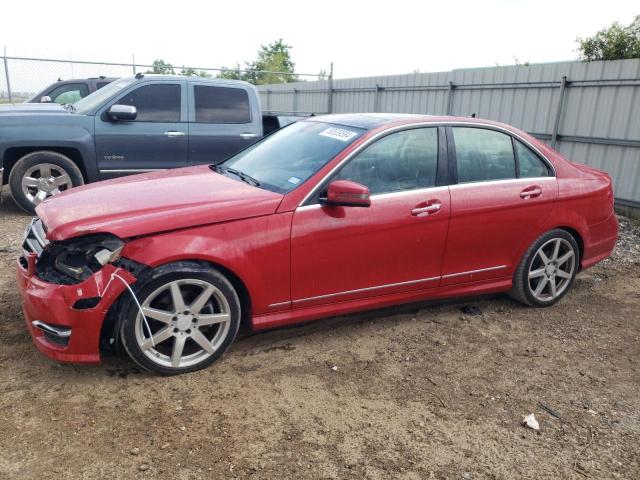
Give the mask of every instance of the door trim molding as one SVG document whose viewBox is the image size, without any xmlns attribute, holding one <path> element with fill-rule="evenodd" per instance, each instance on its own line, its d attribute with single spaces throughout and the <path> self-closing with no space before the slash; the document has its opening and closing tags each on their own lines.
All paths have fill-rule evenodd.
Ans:
<svg viewBox="0 0 640 480">
<path fill-rule="evenodd" d="M 126 172 L 134 173 L 138 172 L 139 173 L 143 172 L 162 171 L 167 169 L 165 168 L 150 168 L 148 169 L 100 169 L 99 172 L 102 173 L 128 173 Z"/>
<path fill-rule="evenodd" d="M 506 265 L 499 265 L 496 266 L 450 274 L 402 282 L 387 284 L 344 291 L 304 298 L 290 301 L 280 302 L 268 305 L 269 308 L 273 308 L 291 303 L 293 305 L 300 303 L 338 296 L 370 291 L 399 286 L 410 285 L 418 283 L 425 283 L 443 279 L 491 271 L 505 269 L 509 267 Z"/>
<path fill-rule="evenodd" d="M 329 298 L 342 295 L 346 295 L 354 293 L 364 292 L 399 286 L 409 285 L 419 283 L 424 283 L 438 280 L 442 277 L 438 276 L 436 277 L 432 277 L 408 281 L 382 285 L 338 292 L 294 300 L 290 303 L 294 304 L 316 300 L 325 298 Z"/>
</svg>

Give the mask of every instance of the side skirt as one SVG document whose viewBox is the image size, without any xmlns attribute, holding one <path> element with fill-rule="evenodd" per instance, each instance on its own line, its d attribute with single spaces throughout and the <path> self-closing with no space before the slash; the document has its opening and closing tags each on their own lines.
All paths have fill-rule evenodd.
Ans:
<svg viewBox="0 0 640 480">
<path fill-rule="evenodd" d="M 503 292 L 510 290 L 512 283 L 512 277 L 505 277 L 489 281 L 475 282 L 452 286 L 447 286 L 393 294 L 374 296 L 368 298 L 338 302 L 316 306 L 297 308 L 290 310 L 254 316 L 252 324 L 254 330 L 260 330 L 325 318 L 395 305 L 414 302 L 422 300 L 428 300 Z"/>
</svg>

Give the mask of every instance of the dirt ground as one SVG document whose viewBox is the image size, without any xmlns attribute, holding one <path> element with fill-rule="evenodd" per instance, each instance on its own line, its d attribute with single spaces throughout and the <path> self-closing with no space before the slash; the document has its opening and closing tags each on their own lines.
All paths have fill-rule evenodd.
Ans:
<svg viewBox="0 0 640 480">
<path fill-rule="evenodd" d="M 579 275 L 572 291 L 559 305 L 543 310 L 528 309 L 503 296 L 405 307 L 331 319 L 298 327 L 245 336 L 217 364 L 205 371 L 166 379 L 140 372 L 129 363 L 111 357 L 101 366 L 58 365 L 36 352 L 24 326 L 13 273 L 18 244 L 28 217 L 6 200 L 0 210 L 0 479 L 61 479 L 132 478 L 205 479 L 237 478 L 444 479 L 640 478 L 640 227 L 623 220 L 623 236 L 613 258 Z M 522 418 L 532 412 L 540 422 L 539 433 L 523 426 Z M 543 404 L 559 415 L 559 420 L 545 410 Z"/>
</svg>

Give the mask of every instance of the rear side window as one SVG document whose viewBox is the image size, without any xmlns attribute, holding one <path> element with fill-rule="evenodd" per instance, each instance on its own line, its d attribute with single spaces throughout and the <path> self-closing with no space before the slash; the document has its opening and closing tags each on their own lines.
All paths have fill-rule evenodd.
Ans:
<svg viewBox="0 0 640 480">
<path fill-rule="evenodd" d="M 226 124 L 249 123 L 251 118 L 248 94 L 245 89 L 213 86 L 194 85 L 195 109 L 195 121 L 199 123 L 211 123 Z"/>
<path fill-rule="evenodd" d="M 97 88 L 96 88 L 97 90 L 102 88 L 110 83 L 111 82 L 98 82 L 97 84 Z"/>
<path fill-rule="evenodd" d="M 516 178 L 516 166 L 511 137 L 502 133 L 492 130 L 478 128 L 460 127 L 452 127 L 457 159 L 458 179 L 459 183 L 507 179 Z"/>
<path fill-rule="evenodd" d="M 365 149 L 349 162 L 337 175 L 335 179 L 350 180 L 367 186 L 372 194 L 378 194 L 426 188 L 435 186 L 436 179 L 438 148 L 437 128 L 417 128 L 394 133 L 384 137 Z"/>
<path fill-rule="evenodd" d="M 524 178 L 541 177 L 550 176 L 550 172 L 548 166 L 531 150 L 520 142 L 514 139 L 519 168 L 519 177 Z"/>
<path fill-rule="evenodd" d="M 57 87 L 48 94 L 52 102 L 62 104 L 74 103 L 83 98 L 89 94 L 88 86 L 83 83 L 78 83 L 74 84 L 67 84 Z"/>
<path fill-rule="evenodd" d="M 180 121 L 181 87 L 179 84 L 155 84 L 142 86 L 127 94 L 116 102 L 118 104 L 135 106 L 137 110 L 136 122 L 159 122 L 174 123 Z"/>
</svg>

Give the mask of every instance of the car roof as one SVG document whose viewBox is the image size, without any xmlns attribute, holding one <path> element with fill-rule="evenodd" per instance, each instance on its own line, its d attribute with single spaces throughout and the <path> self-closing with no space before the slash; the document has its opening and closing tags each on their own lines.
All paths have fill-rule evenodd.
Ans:
<svg viewBox="0 0 640 480">
<path fill-rule="evenodd" d="M 415 124 L 427 122 L 440 123 L 467 123 L 477 125 L 495 126 L 519 134 L 525 133 L 509 125 L 490 120 L 471 117 L 450 116 L 440 115 L 408 114 L 396 113 L 357 113 L 355 114 L 332 114 L 309 117 L 306 121 L 318 121 L 337 124 L 370 130 L 380 128 L 390 128 L 395 126 Z"/>
</svg>

